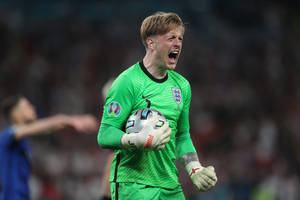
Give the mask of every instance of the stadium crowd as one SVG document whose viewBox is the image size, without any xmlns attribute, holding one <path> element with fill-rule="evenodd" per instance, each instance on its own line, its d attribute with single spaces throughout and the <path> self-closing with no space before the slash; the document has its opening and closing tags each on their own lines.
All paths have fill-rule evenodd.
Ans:
<svg viewBox="0 0 300 200">
<path fill-rule="evenodd" d="M 202 163 L 206 165 L 211 164 L 215 166 L 219 181 L 216 187 L 207 193 L 199 193 L 191 186 L 191 182 L 180 166 L 180 177 L 186 197 L 192 200 L 230 200 L 296 200 L 300 199 L 300 100 L 300 41 L 298 36 L 300 31 L 300 15 L 297 11 L 300 6 L 296 1 L 275 2 L 249 1 L 193 0 L 183 1 L 157 1 L 145 2 L 136 0 L 119 2 L 115 1 L 46 1 L 40 2 L 19 0 L 7 1 L 0 2 L 0 100 L 10 94 L 21 92 L 32 101 L 41 117 L 60 112 L 71 114 L 89 112 L 100 118 L 103 104 L 101 88 L 110 77 L 115 77 L 144 54 L 142 43 L 136 43 L 139 39 L 138 26 L 145 16 L 159 10 L 178 12 L 187 23 L 182 55 L 176 70 L 185 76 L 190 82 L 192 87 L 191 122 L 191 135 Z M 98 199 L 101 194 L 101 183 L 100 179 L 108 152 L 97 146 L 96 135 L 75 135 L 71 132 L 63 135 L 56 134 L 43 137 L 35 137 L 31 140 L 33 153 L 33 173 L 31 181 L 32 199 L 67 200 Z M 0 117 L 0 126 L 5 125 Z"/>
</svg>

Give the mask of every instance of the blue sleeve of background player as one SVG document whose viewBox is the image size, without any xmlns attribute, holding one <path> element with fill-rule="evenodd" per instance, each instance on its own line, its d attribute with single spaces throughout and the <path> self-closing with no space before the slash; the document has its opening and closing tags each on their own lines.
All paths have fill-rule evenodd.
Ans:
<svg viewBox="0 0 300 200">
<path fill-rule="evenodd" d="M 2 148 L 6 148 L 11 145 L 14 140 L 14 135 L 15 131 L 13 127 L 9 127 L 5 129 L 0 132 L 0 147 Z"/>
</svg>

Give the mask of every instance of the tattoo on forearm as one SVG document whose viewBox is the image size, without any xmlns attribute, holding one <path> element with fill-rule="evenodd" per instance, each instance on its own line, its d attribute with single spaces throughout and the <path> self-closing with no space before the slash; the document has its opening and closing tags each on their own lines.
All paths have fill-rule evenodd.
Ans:
<svg viewBox="0 0 300 200">
<path fill-rule="evenodd" d="M 193 152 L 185 154 L 183 156 L 179 158 L 179 162 L 184 166 L 190 162 L 193 161 L 199 161 L 198 158 L 197 154 Z"/>
</svg>

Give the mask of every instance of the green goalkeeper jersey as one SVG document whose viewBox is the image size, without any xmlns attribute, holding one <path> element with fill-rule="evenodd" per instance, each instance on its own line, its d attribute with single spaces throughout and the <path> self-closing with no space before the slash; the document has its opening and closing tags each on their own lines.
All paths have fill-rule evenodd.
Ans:
<svg viewBox="0 0 300 200">
<path fill-rule="evenodd" d="M 114 82 L 106 98 L 98 139 L 99 144 L 107 143 L 108 148 L 115 148 L 115 155 L 112 164 L 110 181 L 119 182 L 134 182 L 154 186 L 173 189 L 179 186 L 178 173 L 175 163 L 175 159 L 187 153 L 196 152 L 189 135 L 189 111 L 191 96 L 191 91 L 189 82 L 176 72 L 169 70 L 164 79 L 155 79 L 147 70 L 141 61 L 121 73 Z M 104 133 L 102 126 L 108 125 L 120 130 L 124 131 L 124 127 L 129 116 L 139 110 L 148 106 L 161 112 L 166 118 L 172 131 L 169 142 L 165 146 L 164 150 L 139 150 L 133 149 L 127 150 L 120 148 L 120 138 L 115 131 L 108 131 Z M 117 140 L 118 145 L 108 144 L 113 140 Z"/>
</svg>

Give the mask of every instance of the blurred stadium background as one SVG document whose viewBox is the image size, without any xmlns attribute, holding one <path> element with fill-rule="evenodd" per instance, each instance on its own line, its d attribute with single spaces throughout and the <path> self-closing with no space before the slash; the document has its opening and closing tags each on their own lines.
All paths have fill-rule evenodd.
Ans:
<svg viewBox="0 0 300 200">
<path fill-rule="evenodd" d="M 0 0 L 0 99 L 17 92 L 23 93 L 35 104 L 40 118 L 57 112 L 74 113 L 92 113 L 100 119 L 102 108 L 101 88 L 109 78 L 117 76 L 120 72 L 143 57 L 144 50 L 139 38 L 139 27 L 144 17 L 157 11 L 173 11 L 178 13 L 187 24 L 182 55 L 176 70 L 189 79 L 192 87 L 191 124 L 191 134 L 203 165 L 214 164 L 220 181 L 216 187 L 208 193 L 197 193 L 185 173 L 180 166 L 180 177 L 186 197 L 191 200 L 201 199 L 206 200 L 300 200 L 300 174 L 300 8 L 299 1 L 220 0 L 150 1 L 129 0 L 95 1 L 46 0 L 42 1 L 28 0 Z M 31 184 L 32 196 L 34 200 L 93 200 L 99 198 L 101 191 L 101 178 L 107 151 L 97 147 L 96 133 L 88 136 L 71 133 L 58 134 L 32 138 L 32 147 L 34 160 Z M 5 125 L 0 118 L 1 127 Z"/>
</svg>

